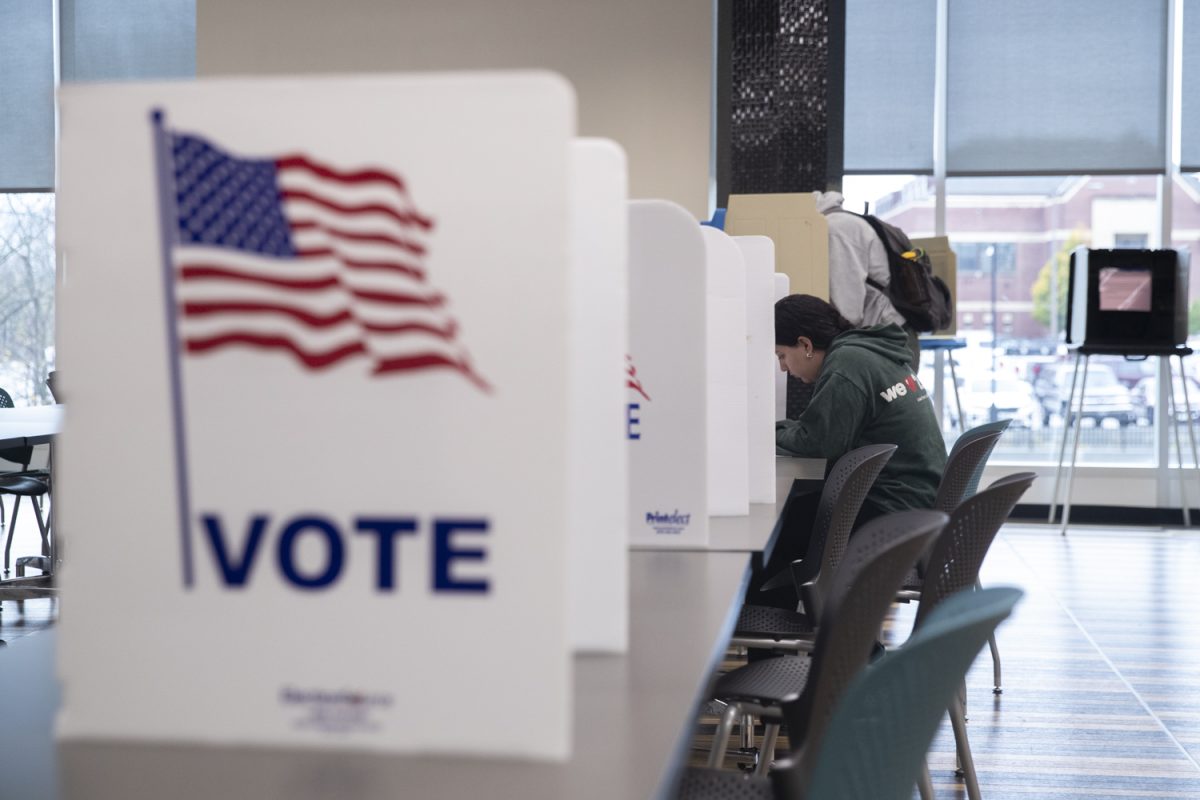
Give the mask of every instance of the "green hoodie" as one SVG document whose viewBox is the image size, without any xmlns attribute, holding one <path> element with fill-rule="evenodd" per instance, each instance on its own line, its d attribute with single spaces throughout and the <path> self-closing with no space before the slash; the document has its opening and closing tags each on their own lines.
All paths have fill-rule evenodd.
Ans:
<svg viewBox="0 0 1200 800">
<path fill-rule="evenodd" d="M 830 463 L 853 449 L 872 444 L 892 443 L 899 446 L 868 494 L 867 502 L 883 512 L 932 507 L 946 459 L 945 445 L 928 394 L 912 372 L 906 334 L 894 324 L 848 331 L 834 338 L 827 352 L 809 405 L 798 420 L 776 422 L 777 446 L 801 456 L 829 459 Z"/>
</svg>

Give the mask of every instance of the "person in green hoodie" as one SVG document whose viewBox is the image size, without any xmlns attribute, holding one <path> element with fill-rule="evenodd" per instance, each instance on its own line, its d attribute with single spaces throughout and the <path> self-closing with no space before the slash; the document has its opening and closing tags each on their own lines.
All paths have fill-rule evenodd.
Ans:
<svg viewBox="0 0 1200 800">
<path fill-rule="evenodd" d="M 873 444 L 896 444 L 898 448 L 867 495 L 863 519 L 889 512 L 932 507 L 946 459 L 945 445 L 929 396 L 911 369 L 911 354 L 905 332 L 893 323 L 856 330 L 832 305 L 811 295 L 791 295 L 775 303 L 776 354 L 783 370 L 805 382 L 815 384 L 811 402 L 799 419 L 776 422 L 776 446 L 796 455 L 833 461 L 855 448 Z"/>
<path fill-rule="evenodd" d="M 894 444 L 899 446 L 868 493 L 857 524 L 888 512 L 932 507 L 947 457 L 944 441 L 928 395 L 913 372 L 907 334 L 894 323 L 857 329 L 830 304 L 811 295 L 790 295 L 775 304 L 776 353 L 782 370 L 814 387 L 810 403 L 799 419 L 776 422 L 776 440 L 779 451 L 799 456 L 826 459 L 830 464 L 852 449 L 873 444 Z M 790 511 L 764 571 L 766 579 L 806 553 L 816 493 L 810 502 L 789 503 Z M 773 597 L 749 593 L 749 602 L 795 608 L 796 596 L 789 588 Z"/>
</svg>

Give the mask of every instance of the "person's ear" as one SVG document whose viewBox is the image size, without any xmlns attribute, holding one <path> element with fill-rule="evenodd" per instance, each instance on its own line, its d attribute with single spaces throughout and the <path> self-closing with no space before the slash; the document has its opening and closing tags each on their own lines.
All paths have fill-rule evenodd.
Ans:
<svg viewBox="0 0 1200 800">
<path fill-rule="evenodd" d="M 797 347 L 801 349 L 804 353 L 806 358 L 812 358 L 813 356 L 814 347 L 811 339 L 807 337 L 802 336 L 797 338 Z"/>
</svg>

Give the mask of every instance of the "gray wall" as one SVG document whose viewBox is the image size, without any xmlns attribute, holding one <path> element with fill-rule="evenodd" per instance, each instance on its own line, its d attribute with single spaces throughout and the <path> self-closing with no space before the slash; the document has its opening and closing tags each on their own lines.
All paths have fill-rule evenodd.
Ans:
<svg viewBox="0 0 1200 800">
<path fill-rule="evenodd" d="M 197 75 L 312 73 L 499 68 L 548 68 L 562 73 L 574 84 L 578 97 L 580 135 L 613 138 L 625 148 L 629 158 L 631 196 L 667 198 L 681 204 L 697 217 L 707 217 L 710 154 L 713 12 L 712 0 L 327 0 L 197 0 Z"/>
</svg>

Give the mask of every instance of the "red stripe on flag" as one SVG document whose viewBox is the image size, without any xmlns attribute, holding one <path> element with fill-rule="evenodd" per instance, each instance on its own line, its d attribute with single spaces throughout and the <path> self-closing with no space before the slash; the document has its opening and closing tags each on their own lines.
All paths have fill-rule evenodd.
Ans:
<svg viewBox="0 0 1200 800">
<path fill-rule="evenodd" d="M 452 341 L 457 332 L 457 323 L 451 319 L 443 328 L 424 323 L 394 323 L 388 324 L 363 322 L 364 330 L 374 333 L 407 333 L 414 332 L 425 333 L 436 336 L 447 341 Z"/>
<path fill-rule="evenodd" d="M 259 349 L 281 349 L 289 351 L 298 359 L 309 368 L 316 369 L 327 367 L 347 358 L 366 354 L 366 346 L 361 342 L 354 342 L 324 353 L 314 353 L 304 349 L 286 337 L 261 335 L 248 333 L 232 333 L 208 338 L 188 338 L 185 344 L 188 353 L 202 353 L 228 346 L 246 346 Z"/>
<path fill-rule="evenodd" d="M 423 245 L 383 234 L 371 234 L 335 229 L 314 221 L 291 222 L 290 226 L 292 231 L 318 230 L 334 237 L 352 241 L 391 245 L 420 256 L 424 255 L 427 251 Z M 306 252 L 301 250 L 297 254 L 302 255 Z"/>
<path fill-rule="evenodd" d="M 479 376 L 465 363 L 439 354 L 429 353 L 409 356 L 381 359 L 375 364 L 374 374 L 382 374 L 409 371 L 432 368 L 450 368 L 462 374 L 474 383 L 482 390 L 491 393 L 491 386 Z"/>
<path fill-rule="evenodd" d="M 451 342 L 457 331 L 457 322 L 453 320 L 442 326 L 419 322 L 382 323 L 358 320 L 350 309 L 342 309 L 327 315 L 318 315 L 304 309 L 283 305 L 254 302 L 227 302 L 215 303 L 188 302 L 183 305 L 184 316 L 201 317 L 219 314 L 277 314 L 293 318 L 311 327 L 324 328 L 347 322 L 357 323 L 366 331 L 374 333 L 425 333 Z"/>
<path fill-rule="evenodd" d="M 303 309 L 285 305 L 253 302 L 231 302 L 211 303 L 189 302 L 184 304 L 183 309 L 185 316 L 206 316 L 214 314 L 236 313 L 257 314 L 279 314 L 289 316 L 315 328 L 329 327 L 340 323 L 353 321 L 354 317 L 348 309 L 343 309 L 328 315 L 318 315 Z"/>
<path fill-rule="evenodd" d="M 298 250 L 295 255 L 302 258 L 335 258 L 348 267 L 356 269 L 390 272 L 404 275 L 423 282 L 426 277 L 424 270 L 419 268 L 397 262 L 377 261 L 368 261 L 343 258 L 334 250 L 330 248 L 312 248 L 314 249 Z"/>
<path fill-rule="evenodd" d="M 263 284 L 287 289 L 304 290 L 317 290 L 337 287 L 339 283 L 336 277 L 331 277 L 312 279 L 292 279 L 274 278 L 212 265 L 189 265 L 181 268 L 180 277 L 184 280 L 228 280 Z"/>
<path fill-rule="evenodd" d="M 363 300 L 400 305 L 415 305 L 435 308 L 443 306 L 446 299 L 444 295 L 436 294 L 429 297 L 407 294 L 397 294 L 384 292 L 363 290 L 347 287 L 347 290 L 357 298 Z"/>
<path fill-rule="evenodd" d="M 416 226 L 428 231 L 432 227 L 432 221 L 418 213 L 413 211 L 399 212 L 388 206 L 380 204 L 371 204 L 352 206 L 344 205 L 313 194 L 309 192 L 295 189 L 282 189 L 279 196 L 285 200 L 303 200 L 342 214 L 353 215 L 367 213 L 378 213 L 391 217 L 401 224 Z"/>
<path fill-rule="evenodd" d="M 297 154 L 281 157 L 275 163 L 278 169 L 287 169 L 291 168 L 300 169 L 310 172 L 320 177 L 340 182 L 353 184 L 379 182 L 392 186 L 402 193 L 406 193 L 406 188 L 400 179 L 396 176 L 381 170 L 368 169 L 357 171 L 341 171 L 310 159 L 305 156 Z"/>
</svg>

